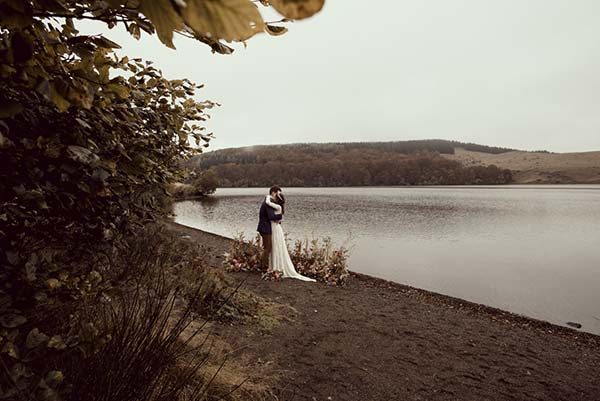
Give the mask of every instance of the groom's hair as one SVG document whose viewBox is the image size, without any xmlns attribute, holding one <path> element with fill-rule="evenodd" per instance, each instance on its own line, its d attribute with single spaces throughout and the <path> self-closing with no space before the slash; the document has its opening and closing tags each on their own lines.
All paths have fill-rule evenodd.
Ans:
<svg viewBox="0 0 600 401">
<path fill-rule="evenodd" d="M 271 187 L 269 191 L 269 195 L 270 194 L 274 192 L 278 192 L 282 190 L 281 189 L 279 186 L 275 185 Z"/>
</svg>

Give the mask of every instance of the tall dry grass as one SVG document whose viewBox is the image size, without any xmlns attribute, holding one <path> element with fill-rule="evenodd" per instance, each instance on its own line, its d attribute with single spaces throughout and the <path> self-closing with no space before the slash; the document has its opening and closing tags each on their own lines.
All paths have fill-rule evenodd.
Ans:
<svg viewBox="0 0 600 401">
<path fill-rule="evenodd" d="M 215 366 L 215 360 L 221 360 L 212 347 L 214 342 L 208 329 L 211 320 L 251 313 L 243 311 L 244 304 L 233 300 L 240 295 L 240 289 L 211 267 L 211 255 L 204 251 L 201 245 L 184 241 L 158 224 L 145 227 L 134 236 L 118 241 L 119 246 L 101 251 L 103 257 L 94 259 L 94 269 L 102 279 L 98 285 L 98 290 L 75 305 L 65 302 L 62 310 L 58 307 L 46 309 L 54 316 L 70 315 L 59 323 L 68 326 L 70 340 L 61 345 L 67 351 L 48 361 L 49 385 L 33 397 L 42 400 L 139 401 L 192 401 L 226 399 L 234 399 L 236 387 L 243 382 L 243 377 L 235 377 L 235 382 L 224 382 L 217 377 L 223 369 Z M 226 358 L 221 363 L 236 364 Z"/>
</svg>

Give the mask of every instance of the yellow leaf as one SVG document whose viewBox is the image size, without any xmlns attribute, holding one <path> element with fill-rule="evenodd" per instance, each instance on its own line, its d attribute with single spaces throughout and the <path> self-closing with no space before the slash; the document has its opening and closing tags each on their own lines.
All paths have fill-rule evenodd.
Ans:
<svg viewBox="0 0 600 401">
<path fill-rule="evenodd" d="M 113 92 L 114 93 L 121 99 L 127 99 L 129 96 L 130 92 L 128 88 L 124 85 L 123 85 L 116 83 L 114 84 L 112 83 L 107 85 L 107 91 Z"/>
<path fill-rule="evenodd" d="M 222 39 L 228 41 L 242 41 L 248 39 L 263 30 L 264 22 L 256 6 L 249 0 L 189 0 L 185 8 L 181 9 L 182 14 L 187 25 L 194 30 L 195 34 L 217 40 Z"/>
<path fill-rule="evenodd" d="M 310 17 L 320 11 L 324 4 L 325 0 L 270 0 L 270 4 L 281 14 L 286 17 L 292 19 L 302 19 Z"/>
<path fill-rule="evenodd" d="M 47 287 L 50 289 L 54 289 L 59 287 L 60 286 L 60 282 L 56 279 L 52 278 L 53 279 L 48 279 L 46 282 Z"/>
<path fill-rule="evenodd" d="M 64 374 L 60 371 L 53 370 L 53 371 L 48 372 L 45 379 L 46 383 L 53 385 L 55 385 L 61 383 L 64 379 Z"/>
<path fill-rule="evenodd" d="M 4 353 L 8 354 L 11 357 L 15 359 L 19 359 L 19 354 L 17 349 L 15 345 L 10 342 L 8 342 L 3 345 L 2 349 L 0 349 L 0 353 Z"/>
<path fill-rule="evenodd" d="M 183 29 L 183 22 L 170 0 L 143 0 L 139 9 L 145 16 L 149 18 L 156 28 L 157 34 L 162 43 L 173 49 L 175 48 L 172 40 L 174 31 Z"/>
</svg>

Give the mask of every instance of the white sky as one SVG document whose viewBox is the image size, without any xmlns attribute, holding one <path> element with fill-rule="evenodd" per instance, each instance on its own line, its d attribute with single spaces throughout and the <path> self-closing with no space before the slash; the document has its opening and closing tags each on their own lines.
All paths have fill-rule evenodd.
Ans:
<svg viewBox="0 0 600 401">
<path fill-rule="evenodd" d="M 219 102 L 223 106 L 211 112 L 212 118 L 206 127 L 217 136 L 209 149 L 264 144 L 312 142 L 378 141 L 439 138 L 531 150 L 570 151 L 600 150 L 600 0 L 328 0 L 322 12 L 311 19 L 289 25 L 290 32 L 280 37 L 260 35 L 250 40 L 246 49 L 239 45 L 232 56 L 213 55 L 207 46 L 185 38 L 176 38 L 177 51 L 164 47 L 156 37 L 145 36 L 138 42 L 119 29 L 108 31 L 107 37 L 123 45 L 122 54 L 153 60 L 168 78 L 188 78 L 207 87 L 198 96 Z M 94 33 L 107 30 L 100 25 L 80 23 L 81 32 Z M 277 19 L 272 14 L 265 19 Z"/>
</svg>

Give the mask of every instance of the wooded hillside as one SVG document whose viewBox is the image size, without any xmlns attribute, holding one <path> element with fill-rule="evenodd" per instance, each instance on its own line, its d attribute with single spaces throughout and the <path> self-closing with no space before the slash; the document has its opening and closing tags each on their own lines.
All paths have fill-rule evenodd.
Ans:
<svg viewBox="0 0 600 401">
<path fill-rule="evenodd" d="M 505 184 L 511 182 L 511 171 L 493 166 L 464 166 L 461 162 L 442 157 L 441 154 L 454 154 L 454 149 L 458 147 L 493 154 L 497 154 L 512 151 L 509 149 L 441 140 L 423 140 L 417 141 L 348 143 L 274 145 L 226 149 L 207 153 L 194 158 L 187 162 L 187 167 L 197 171 L 212 170 L 218 174 L 221 186 L 245 187 L 250 186 L 268 186 L 274 183 L 286 186 L 372 186 L 395 185 L 446 185 L 479 184 Z"/>
</svg>

